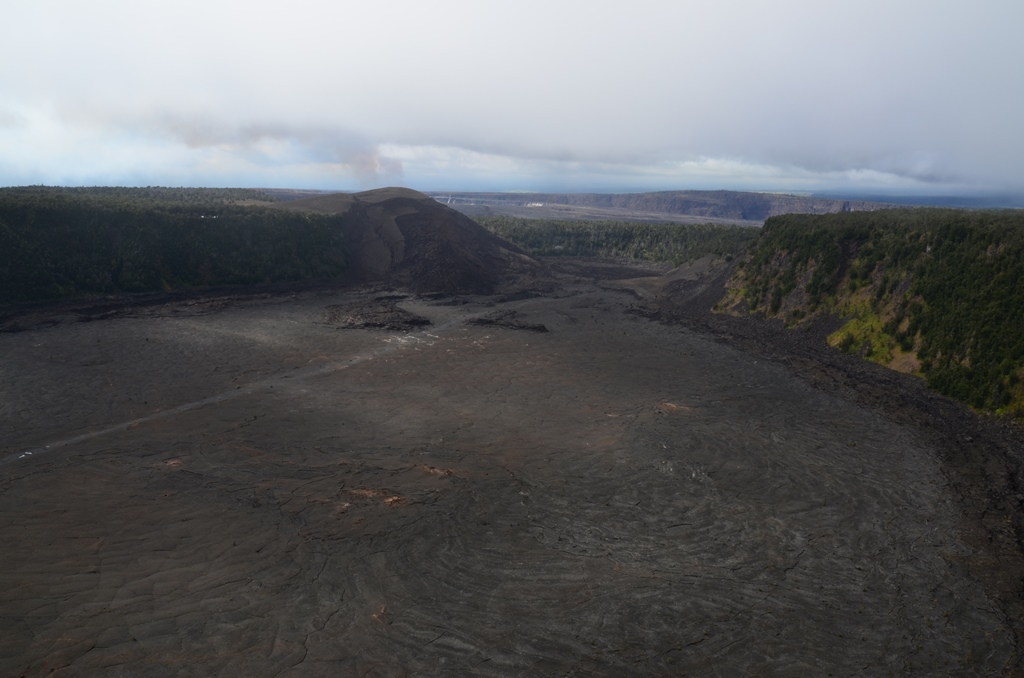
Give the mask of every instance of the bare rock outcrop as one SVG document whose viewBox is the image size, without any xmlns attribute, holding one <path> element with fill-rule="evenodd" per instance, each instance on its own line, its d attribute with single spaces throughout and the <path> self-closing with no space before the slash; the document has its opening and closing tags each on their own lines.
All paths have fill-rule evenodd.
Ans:
<svg viewBox="0 0 1024 678">
<path fill-rule="evenodd" d="M 392 331 L 410 331 L 432 324 L 429 319 L 411 312 L 398 306 L 396 302 L 404 297 L 384 296 L 351 304 L 338 304 L 327 306 L 321 319 L 327 324 L 342 329 L 378 329 Z"/>
<path fill-rule="evenodd" d="M 326 195 L 281 203 L 279 208 L 345 215 L 350 275 L 357 280 L 385 280 L 421 293 L 491 293 L 499 283 L 518 272 L 540 268 L 539 264 L 518 248 L 496 237 L 466 216 L 435 201 L 427 195 L 406 188 L 385 188 L 353 194 Z"/>
</svg>

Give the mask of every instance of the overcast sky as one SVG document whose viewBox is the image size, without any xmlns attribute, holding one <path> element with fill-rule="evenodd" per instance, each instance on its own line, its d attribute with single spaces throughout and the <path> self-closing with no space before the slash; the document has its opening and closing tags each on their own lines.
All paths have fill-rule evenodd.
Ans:
<svg viewBox="0 0 1024 678">
<path fill-rule="evenodd" d="M 920 193 L 1024 192 L 1024 1 L 1012 0 L 633 0 L 629 2 L 557 0 L 228 1 L 9 0 L 0 30 L 0 184 L 260 186 L 353 189 L 400 184 L 423 190 L 628 191 L 699 188 Z"/>
</svg>

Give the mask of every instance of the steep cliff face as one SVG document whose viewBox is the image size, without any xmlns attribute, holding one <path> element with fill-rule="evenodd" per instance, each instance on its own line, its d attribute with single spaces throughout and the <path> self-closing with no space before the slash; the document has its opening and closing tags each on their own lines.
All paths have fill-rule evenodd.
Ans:
<svg viewBox="0 0 1024 678">
<path fill-rule="evenodd" d="M 923 376 L 933 388 L 978 408 L 1024 416 L 1024 285 L 1024 211 L 980 212 L 922 209 L 820 216 L 792 215 L 768 219 L 759 240 L 728 286 L 729 290 L 717 310 L 783 319 L 789 326 L 805 326 L 829 317 L 839 328 L 827 337 L 832 346 L 898 370 Z"/>
<path fill-rule="evenodd" d="M 532 270 L 540 265 L 515 246 L 500 240 L 464 215 L 437 202 L 422 193 L 402 188 L 386 188 L 361 193 L 328 195 L 281 203 L 278 208 L 344 215 L 347 251 L 351 275 L 362 280 L 390 280 L 417 291 L 428 292 L 489 292 L 507 276 L 521 270 Z"/>
</svg>

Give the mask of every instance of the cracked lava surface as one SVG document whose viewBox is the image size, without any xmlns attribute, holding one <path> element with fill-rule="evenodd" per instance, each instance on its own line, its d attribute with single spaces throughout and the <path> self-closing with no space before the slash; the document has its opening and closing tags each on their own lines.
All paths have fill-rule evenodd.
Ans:
<svg viewBox="0 0 1024 678">
<path fill-rule="evenodd" d="M 788 368 L 695 332 L 624 313 L 635 298 L 576 278 L 548 295 L 500 303 L 472 296 L 457 305 L 411 296 L 397 305 L 433 323 L 413 332 L 338 329 L 323 320 L 324 308 L 372 294 L 354 290 L 245 301 L 198 314 L 184 308 L 1 335 L 0 438 L 0 672 L 4 675 L 208 676 L 411 675 L 992 675 L 1018 662 L 1013 628 L 970 571 L 974 550 L 957 533 L 960 514 L 929 441 L 879 411 L 815 388 Z M 549 329 L 544 333 L 466 323 L 498 307 Z"/>
</svg>

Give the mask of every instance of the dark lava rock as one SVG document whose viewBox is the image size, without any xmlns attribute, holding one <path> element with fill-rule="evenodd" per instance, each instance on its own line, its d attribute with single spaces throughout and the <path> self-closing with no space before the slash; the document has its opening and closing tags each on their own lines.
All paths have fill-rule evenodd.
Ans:
<svg viewBox="0 0 1024 678">
<path fill-rule="evenodd" d="M 402 188 L 386 188 L 354 194 L 327 195 L 281 203 L 282 209 L 344 214 L 346 222 L 346 251 L 349 258 L 350 276 L 360 281 L 385 280 L 419 293 L 460 293 L 489 294 L 510 275 L 540 268 L 540 264 L 513 245 L 498 238 L 469 218 L 419 192 Z"/>
<path fill-rule="evenodd" d="M 384 297 L 353 305 L 333 305 L 326 307 L 322 317 L 325 322 L 342 329 L 382 329 L 392 331 L 410 331 L 416 328 L 431 325 L 431 320 L 398 307 L 393 297 Z"/>
<path fill-rule="evenodd" d="M 525 289 L 502 295 L 494 300 L 498 303 L 505 303 L 530 299 L 539 298 L 551 293 L 550 289 L 544 290 Z"/>
<path fill-rule="evenodd" d="M 542 333 L 549 332 L 548 328 L 544 324 L 534 323 L 528 323 L 520 320 L 518 312 L 511 310 L 503 310 L 490 313 L 483 316 L 468 320 L 467 324 L 478 326 L 493 326 Z"/>
</svg>

